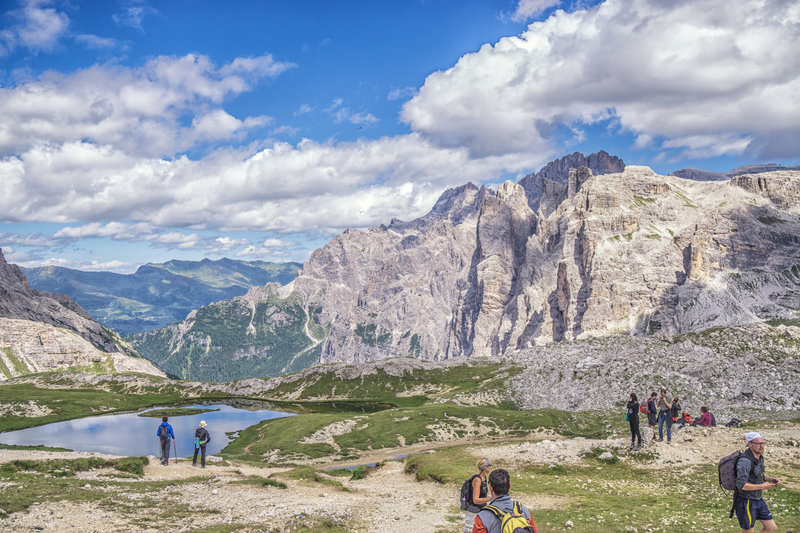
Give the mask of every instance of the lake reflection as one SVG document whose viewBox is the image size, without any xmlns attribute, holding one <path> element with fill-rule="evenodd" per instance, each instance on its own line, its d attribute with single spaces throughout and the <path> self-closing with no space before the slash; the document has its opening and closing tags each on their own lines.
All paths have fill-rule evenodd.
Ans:
<svg viewBox="0 0 800 533">
<path fill-rule="evenodd" d="M 160 455 L 159 439 L 156 434 L 161 418 L 141 417 L 137 415 L 150 409 L 134 413 L 97 416 L 49 424 L 0 434 L 0 443 L 19 445 L 40 445 L 65 448 L 77 451 L 98 452 L 123 456 Z M 192 404 L 181 407 L 188 408 L 206 408 L 220 410 L 168 418 L 175 434 L 178 457 L 192 456 L 194 449 L 194 432 L 201 420 L 206 420 L 211 439 L 206 451 L 209 455 L 219 453 L 231 440 L 226 433 L 239 431 L 265 420 L 289 416 L 294 414 L 262 409 L 243 409 L 221 404 L 209 405 Z M 170 456 L 174 456 L 175 452 L 173 447 Z"/>
</svg>

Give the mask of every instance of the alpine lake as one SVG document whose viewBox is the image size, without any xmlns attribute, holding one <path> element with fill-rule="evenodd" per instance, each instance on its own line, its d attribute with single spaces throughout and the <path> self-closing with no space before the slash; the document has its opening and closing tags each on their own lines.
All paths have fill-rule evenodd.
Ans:
<svg viewBox="0 0 800 533">
<path fill-rule="evenodd" d="M 0 444 L 20 446 L 40 446 L 77 451 L 102 453 L 121 456 L 160 455 L 160 442 L 157 432 L 163 416 L 167 416 L 175 437 L 170 456 L 186 457 L 194 454 L 194 434 L 201 421 L 205 421 L 211 438 L 206 448 L 207 455 L 217 454 L 236 438 L 240 431 L 266 420 L 299 415 L 288 410 L 277 410 L 274 404 L 255 400 L 219 400 L 206 404 L 197 403 L 152 407 L 136 411 L 87 417 L 53 423 L 0 433 Z M 334 412 L 342 410 L 377 411 L 394 406 L 375 402 L 312 402 L 297 410 L 301 412 Z M 291 406 L 279 406 L 284 409 Z"/>
</svg>

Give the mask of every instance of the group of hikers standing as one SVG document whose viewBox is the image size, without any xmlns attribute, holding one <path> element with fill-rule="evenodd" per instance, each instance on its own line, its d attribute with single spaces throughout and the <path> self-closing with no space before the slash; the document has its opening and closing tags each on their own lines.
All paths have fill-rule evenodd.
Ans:
<svg viewBox="0 0 800 533">
<path fill-rule="evenodd" d="M 157 435 L 160 439 L 161 461 L 161 465 L 168 466 L 170 453 L 170 440 L 171 438 L 174 446 L 175 435 L 172 427 L 168 422 L 168 416 L 163 416 L 162 423 L 158 426 Z M 206 445 L 210 442 L 211 438 L 209 433 L 206 428 L 207 424 L 204 420 L 200 420 L 199 427 L 195 430 L 194 445 L 194 450 L 192 466 L 196 466 L 198 453 L 199 451 L 201 456 L 201 468 L 205 468 L 206 456 Z"/>
<path fill-rule="evenodd" d="M 672 426 L 676 422 L 702 426 L 712 426 L 716 425 L 714 417 L 705 405 L 700 407 L 701 417 L 694 421 L 687 414 L 682 412 L 681 399 L 675 395 L 671 401 L 665 389 L 661 388 L 659 393 L 653 392 L 643 405 L 639 403 L 636 393 L 630 394 L 626 407 L 626 419 L 630 425 L 631 439 L 630 449 L 637 450 L 642 449 L 642 439 L 640 428 L 639 413 L 647 414 L 648 424 L 653 433 L 653 440 L 663 441 L 666 426 L 667 444 L 672 442 Z M 655 438 L 655 431 L 658 425 L 658 439 Z"/>
</svg>

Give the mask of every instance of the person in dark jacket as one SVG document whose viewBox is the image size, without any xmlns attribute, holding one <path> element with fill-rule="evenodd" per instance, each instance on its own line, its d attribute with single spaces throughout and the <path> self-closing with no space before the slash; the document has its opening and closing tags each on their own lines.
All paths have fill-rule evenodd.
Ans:
<svg viewBox="0 0 800 533">
<path fill-rule="evenodd" d="M 762 497 L 762 491 L 770 489 L 778 485 L 780 481 L 765 474 L 763 453 L 766 440 L 757 432 L 753 431 L 746 434 L 747 449 L 736 462 L 736 488 L 733 507 L 743 533 L 753 533 L 756 520 L 760 520 L 762 524 L 761 533 L 772 533 L 777 531 L 777 527 L 769 509 Z"/>
<path fill-rule="evenodd" d="M 630 449 L 633 450 L 638 438 L 638 445 L 634 448 L 637 450 L 641 449 L 642 445 L 642 439 L 639 426 L 639 414 L 640 406 L 636 393 L 631 393 L 626 406 L 627 410 L 627 418 L 632 436 L 631 439 Z"/>
<path fill-rule="evenodd" d="M 201 451 L 201 468 L 205 468 L 206 450 L 206 446 L 211 440 L 209 432 L 206 429 L 207 424 L 204 420 L 199 422 L 199 426 L 195 431 L 195 439 L 194 452 L 192 466 L 196 466 L 198 451 Z"/>
<path fill-rule="evenodd" d="M 672 417 L 674 422 L 677 422 L 682 415 L 682 407 L 680 402 L 680 398 L 677 396 L 673 398 L 671 410 Z"/>
<path fill-rule="evenodd" d="M 161 464 L 167 466 L 169 461 L 170 447 L 170 438 L 174 439 L 175 438 L 172 426 L 168 422 L 168 416 L 162 417 L 162 421 L 157 430 L 157 435 L 160 439 L 161 453 Z"/>
<path fill-rule="evenodd" d="M 657 399 L 658 395 L 655 391 L 651 393 L 650 397 L 647 401 L 648 415 L 648 425 L 652 432 L 651 441 L 656 439 L 657 413 Z"/>
<path fill-rule="evenodd" d="M 489 487 L 493 499 L 487 505 L 495 507 L 506 513 L 512 512 L 516 506 L 530 525 L 534 532 L 536 532 L 536 528 L 530 512 L 526 507 L 512 500 L 508 493 L 510 489 L 510 477 L 508 472 L 503 469 L 496 469 L 489 474 L 488 479 Z M 478 514 L 475 519 L 473 533 L 501 533 L 501 523 L 496 514 L 484 507 Z"/>
</svg>

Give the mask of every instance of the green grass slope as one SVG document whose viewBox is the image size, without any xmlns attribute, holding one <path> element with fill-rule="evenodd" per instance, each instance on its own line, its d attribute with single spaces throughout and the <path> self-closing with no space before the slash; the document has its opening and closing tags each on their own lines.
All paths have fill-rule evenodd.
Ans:
<svg viewBox="0 0 800 533">
<path fill-rule="evenodd" d="M 273 291 L 264 299 L 253 303 L 240 299 L 222 301 L 198 309 L 194 315 L 183 323 L 147 333 L 133 335 L 127 338 L 142 355 L 152 361 L 168 374 L 182 379 L 221 381 L 251 377 L 273 376 L 310 366 L 318 360 L 318 350 L 314 349 L 317 344 L 306 333 L 306 326 L 311 330 L 322 330 L 322 326 L 315 322 L 299 299 L 293 296 L 283 299 Z"/>
</svg>

